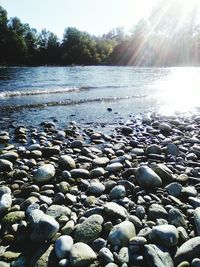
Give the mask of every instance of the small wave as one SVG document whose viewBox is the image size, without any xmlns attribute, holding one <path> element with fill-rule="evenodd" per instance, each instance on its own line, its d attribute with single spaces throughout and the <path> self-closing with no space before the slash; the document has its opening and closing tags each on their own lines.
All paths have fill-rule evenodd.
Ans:
<svg viewBox="0 0 200 267">
<path fill-rule="evenodd" d="M 0 99 L 3 98 L 8 98 L 24 96 L 44 95 L 47 94 L 62 94 L 72 92 L 79 92 L 83 90 L 88 90 L 97 89 L 108 88 L 106 89 L 113 88 L 123 88 L 127 86 L 89 86 L 83 86 L 81 87 L 75 87 L 61 88 L 55 89 L 37 90 L 18 91 L 12 91 L 0 92 Z"/>
<path fill-rule="evenodd" d="M 96 98 L 90 99 L 72 100 L 66 99 L 68 100 L 58 101 L 53 101 L 44 103 L 34 104 L 30 104 L 11 106 L 6 106 L 0 107 L 0 110 L 3 111 L 18 111 L 24 109 L 40 109 L 48 107 L 60 106 L 64 106 L 77 105 L 90 103 L 97 102 L 113 102 L 123 100 L 127 100 L 137 98 L 143 98 L 147 96 L 145 95 L 131 95 L 133 96 L 108 97 Z"/>
<path fill-rule="evenodd" d="M 55 89 L 39 90 L 21 91 L 11 91 L 1 92 L 0 94 L 0 98 L 7 98 L 11 97 L 26 96 L 38 95 L 49 94 L 60 94 L 70 92 L 78 91 L 81 89 L 77 87 L 68 87 L 70 88 L 59 89 Z"/>
</svg>

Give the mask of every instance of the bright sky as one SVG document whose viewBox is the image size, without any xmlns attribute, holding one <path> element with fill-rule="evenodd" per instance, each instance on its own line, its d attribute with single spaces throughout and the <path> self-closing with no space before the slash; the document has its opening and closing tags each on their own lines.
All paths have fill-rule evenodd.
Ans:
<svg viewBox="0 0 200 267">
<path fill-rule="evenodd" d="M 29 23 L 30 26 L 39 30 L 45 28 L 53 32 L 58 35 L 61 39 L 65 28 L 71 26 L 95 35 L 99 35 L 106 33 L 110 30 L 119 26 L 123 26 L 128 30 L 140 19 L 148 16 L 154 3 L 157 0 L 83 0 L 0 0 L 0 5 L 8 11 L 8 17 L 12 17 L 17 16 L 24 23 Z"/>
</svg>

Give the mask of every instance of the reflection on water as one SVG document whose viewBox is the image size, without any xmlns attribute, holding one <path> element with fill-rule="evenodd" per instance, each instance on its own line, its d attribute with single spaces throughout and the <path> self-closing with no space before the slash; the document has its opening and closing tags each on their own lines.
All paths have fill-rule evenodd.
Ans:
<svg viewBox="0 0 200 267">
<path fill-rule="evenodd" d="M 18 122 L 34 121 L 37 124 L 52 117 L 58 118 L 63 124 L 73 118 L 78 122 L 91 120 L 110 123 L 115 119 L 132 114 L 149 111 L 157 111 L 166 114 L 170 114 L 176 111 L 186 112 L 200 106 L 200 68 L 145 68 L 123 67 L 105 67 L 46 67 L 0 68 L 0 115 L 6 117 Z M 107 107 L 111 107 L 113 112 L 107 113 Z"/>
</svg>

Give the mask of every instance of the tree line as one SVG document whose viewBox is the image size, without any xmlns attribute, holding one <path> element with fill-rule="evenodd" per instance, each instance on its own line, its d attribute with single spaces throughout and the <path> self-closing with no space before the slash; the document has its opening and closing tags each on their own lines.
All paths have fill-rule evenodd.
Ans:
<svg viewBox="0 0 200 267">
<path fill-rule="evenodd" d="M 162 9 L 166 4 L 165 0 L 160 0 L 158 4 L 153 9 L 148 19 L 139 21 L 132 29 L 129 34 L 126 34 L 123 28 L 119 27 L 101 36 L 94 36 L 73 27 L 69 27 L 65 29 L 62 40 L 61 40 L 53 33 L 45 29 L 40 32 L 26 24 L 22 23 L 18 17 L 8 18 L 7 12 L 4 8 L 0 6 L 0 65 L 102 65 L 119 65 L 142 66 L 166 66 L 199 65 L 200 61 L 200 25 L 195 22 L 197 14 L 195 9 L 191 9 L 185 17 L 180 20 L 181 15 L 184 7 L 181 3 L 181 0 L 174 1 L 174 7 L 173 5 L 165 9 L 162 16 Z"/>
</svg>

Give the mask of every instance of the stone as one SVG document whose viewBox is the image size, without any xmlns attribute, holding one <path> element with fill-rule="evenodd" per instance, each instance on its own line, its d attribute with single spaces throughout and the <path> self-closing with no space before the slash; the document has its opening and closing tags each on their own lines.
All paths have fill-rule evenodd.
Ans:
<svg viewBox="0 0 200 267">
<path fill-rule="evenodd" d="M 71 170 L 76 168 L 76 166 L 75 162 L 73 158 L 67 155 L 62 155 L 58 160 L 59 169 L 60 167 L 63 170 Z"/>
<path fill-rule="evenodd" d="M 169 253 L 162 250 L 159 246 L 153 244 L 149 244 L 144 246 L 144 260 L 146 264 L 145 266 L 152 267 L 174 267 L 174 264 L 172 259 Z"/>
<path fill-rule="evenodd" d="M 120 264 L 124 264 L 124 263 L 128 264 L 129 262 L 129 251 L 128 247 L 125 247 L 121 248 L 119 252 L 118 257 L 117 257 Z"/>
<path fill-rule="evenodd" d="M 196 197 L 188 197 L 188 202 L 195 208 L 196 208 L 200 207 L 200 198 Z"/>
<path fill-rule="evenodd" d="M 165 134 L 169 134 L 170 133 L 172 129 L 170 125 L 168 123 L 162 122 L 159 124 L 159 128 L 161 132 Z"/>
<path fill-rule="evenodd" d="M 200 245 L 200 236 L 198 236 L 190 239 L 184 243 L 178 248 L 176 253 L 174 257 L 175 264 L 177 265 L 183 261 L 187 261 L 191 262 L 194 258 L 198 258 L 199 257 Z"/>
<path fill-rule="evenodd" d="M 13 166 L 12 162 L 9 161 L 4 159 L 0 159 L 0 172 L 8 172 L 13 170 Z"/>
<path fill-rule="evenodd" d="M 186 229 L 187 229 L 187 223 L 185 218 L 184 217 L 184 216 L 179 209 L 175 208 L 171 208 L 169 211 L 168 216 L 168 222 L 176 227 L 182 226 L 183 227 Z"/>
<path fill-rule="evenodd" d="M 88 192 L 89 192 L 94 195 L 97 196 L 101 195 L 105 190 L 105 185 L 97 180 L 92 180 L 90 183 L 90 184 L 88 188 Z"/>
<path fill-rule="evenodd" d="M 0 187 L 0 197 L 4 194 L 11 194 L 11 190 L 8 186 L 4 186 L 4 185 Z"/>
<path fill-rule="evenodd" d="M 133 133 L 133 128 L 132 128 L 128 126 L 123 126 L 122 128 L 121 126 L 121 131 L 124 135 L 128 135 Z"/>
<path fill-rule="evenodd" d="M 73 245 L 73 240 L 71 236 L 67 235 L 63 235 L 59 237 L 55 242 L 55 250 L 56 256 L 60 259 L 66 258 L 71 250 Z"/>
<path fill-rule="evenodd" d="M 80 241 L 85 243 L 89 243 L 93 241 L 100 236 L 102 229 L 102 225 L 104 220 L 102 216 L 97 214 L 96 215 L 92 215 L 86 219 L 81 224 L 76 227 L 75 234 L 75 239 L 76 241 Z"/>
<path fill-rule="evenodd" d="M 60 217 L 62 215 L 64 215 L 69 216 L 71 212 L 71 211 L 68 207 L 59 205 L 54 205 L 56 204 L 52 205 L 47 209 L 46 214 L 56 219 Z"/>
<path fill-rule="evenodd" d="M 176 144 L 172 143 L 168 143 L 166 153 L 167 155 L 178 156 L 179 154 L 179 150 Z"/>
<path fill-rule="evenodd" d="M 121 163 L 117 162 L 115 163 L 114 163 L 107 165 L 106 170 L 111 173 L 115 173 L 121 171 L 123 167 L 123 165 Z"/>
<path fill-rule="evenodd" d="M 124 198 L 126 195 L 126 191 L 124 186 L 122 185 L 117 185 L 119 186 L 115 186 L 110 192 L 109 197 L 112 201 L 112 199 L 117 199 Z"/>
<path fill-rule="evenodd" d="M 158 204 L 153 204 L 149 207 L 148 214 L 148 219 L 155 221 L 158 219 L 166 219 L 168 218 L 168 214 L 164 207 Z"/>
<path fill-rule="evenodd" d="M 169 184 L 164 188 L 167 190 L 168 194 L 173 195 L 171 196 L 178 197 L 181 193 L 182 189 L 182 185 L 177 182 L 174 182 Z"/>
<path fill-rule="evenodd" d="M 155 144 L 152 144 L 148 146 L 145 151 L 146 155 L 152 154 L 156 154 L 161 155 L 162 151 L 160 147 L 161 146 L 159 146 Z"/>
<path fill-rule="evenodd" d="M 125 246 L 128 244 L 130 239 L 136 235 L 134 224 L 129 221 L 123 221 L 122 223 L 115 225 L 109 234 L 108 238 L 109 242 L 110 242 L 114 245 L 116 245 L 121 246 L 119 247 Z"/>
<path fill-rule="evenodd" d="M 93 178 L 97 178 L 103 176 L 104 176 L 104 175 L 106 171 L 103 169 L 105 168 L 99 167 L 92 169 L 89 174 L 90 177 Z"/>
<path fill-rule="evenodd" d="M 12 151 L 8 152 L 7 152 L 1 155 L 0 154 L 0 159 L 2 159 L 7 160 L 11 162 L 15 162 L 19 157 L 19 156 L 16 152 Z"/>
<path fill-rule="evenodd" d="M 192 262 L 191 267 L 200 267 L 200 258 L 196 258 L 192 260 Z"/>
<path fill-rule="evenodd" d="M 165 165 L 161 163 L 158 163 L 157 165 L 153 167 L 153 169 L 157 175 L 161 178 L 164 183 L 166 182 L 167 183 L 172 182 L 174 178 L 173 179 L 173 174 L 171 170 Z"/>
<path fill-rule="evenodd" d="M 12 204 L 12 198 L 10 194 L 8 193 L 3 194 L 0 198 L 0 213 L 4 212 L 5 211 L 6 211 L 11 208 Z"/>
<path fill-rule="evenodd" d="M 118 204 L 114 202 L 107 202 L 104 206 L 104 210 L 106 214 L 112 218 L 119 218 L 124 219 L 128 217 L 128 213 L 126 209 Z"/>
<path fill-rule="evenodd" d="M 79 178 L 88 179 L 89 177 L 89 171 L 85 169 L 81 169 L 82 168 L 78 169 L 74 169 L 70 171 L 70 173 L 73 179 L 74 178 Z"/>
<path fill-rule="evenodd" d="M 30 236 L 31 240 L 35 242 L 44 242 L 45 240 L 49 240 L 58 232 L 59 228 L 59 223 L 52 217 L 48 215 L 44 214 L 40 219 L 39 222 L 34 224 L 33 229 Z"/>
<path fill-rule="evenodd" d="M 91 247 L 84 243 L 80 242 L 74 244 L 70 252 L 70 263 L 72 267 L 85 267 L 89 266 L 89 264 L 94 262 L 95 261 L 97 257 L 95 253 L 91 248 Z"/>
<path fill-rule="evenodd" d="M 2 223 L 4 226 L 8 226 L 14 223 L 16 223 L 22 221 L 25 217 L 25 212 L 23 211 L 14 211 L 7 213 L 2 219 Z"/>
<path fill-rule="evenodd" d="M 153 188 L 158 187 L 162 185 L 162 181 L 158 175 L 151 169 L 147 166 L 140 166 L 136 174 L 136 179 L 138 183 L 141 187 L 148 188 Z"/>
<path fill-rule="evenodd" d="M 198 236 L 200 236 L 200 207 L 199 207 L 195 209 L 194 216 L 194 220 L 195 226 Z"/>
<path fill-rule="evenodd" d="M 114 260 L 113 254 L 108 248 L 104 247 L 99 251 L 99 256 L 100 262 L 104 263 L 102 264 L 107 264 L 115 261 Z"/>
<path fill-rule="evenodd" d="M 49 181 L 53 179 L 55 175 L 55 167 L 51 164 L 46 164 L 38 168 L 34 175 L 34 177 L 35 181 L 40 183 L 41 181 L 41 183 Z"/>
<path fill-rule="evenodd" d="M 159 226 L 154 226 L 152 229 L 151 236 L 151 240 L 152 240 L 158 244 L 163 246 L 168 247 L 176 246 L 178 242 L 179 234 L 178 236 L 178 231 L 175 226 L 171 225 L 157 225 Z"/>
<path fill-rule="evenodd" d="M 53 253 L 53 246 L 48 244 L 43 244 L 35 250 L 28 263 L 26 266 L 33 267 L 49 267 L 56 266 L 55 261 L 54 259 L 53 261 L 52 251 Z"/>
</svg>

